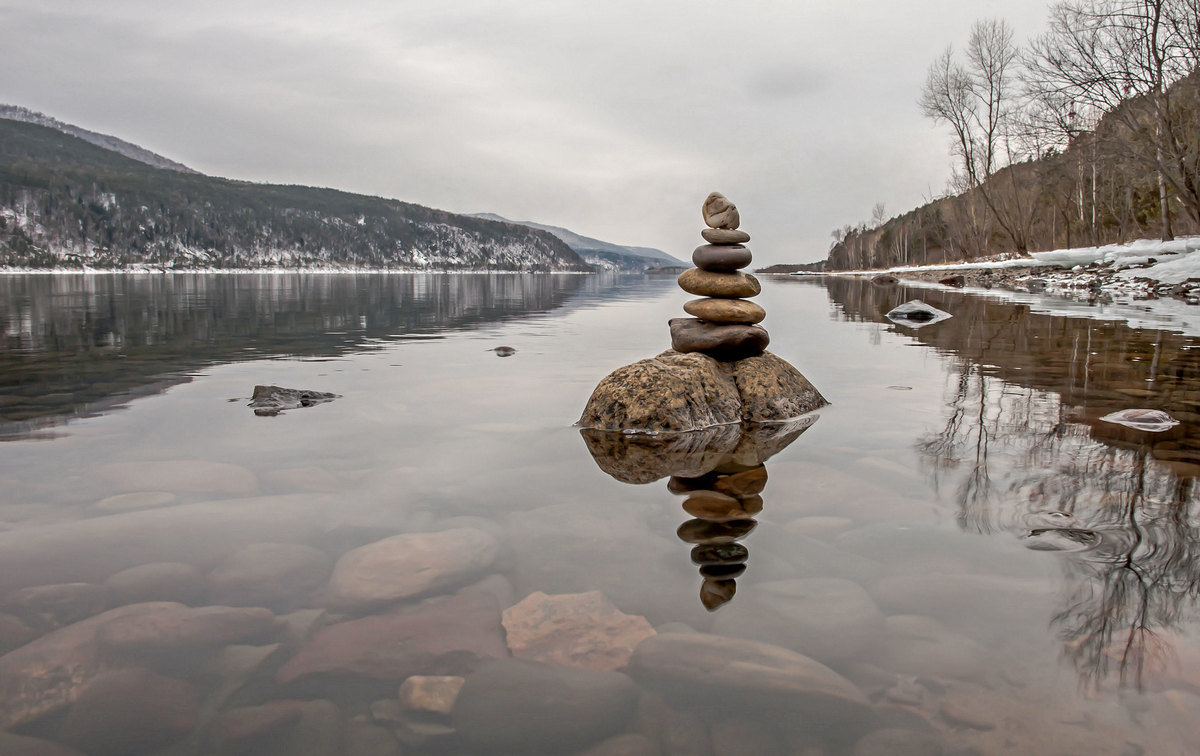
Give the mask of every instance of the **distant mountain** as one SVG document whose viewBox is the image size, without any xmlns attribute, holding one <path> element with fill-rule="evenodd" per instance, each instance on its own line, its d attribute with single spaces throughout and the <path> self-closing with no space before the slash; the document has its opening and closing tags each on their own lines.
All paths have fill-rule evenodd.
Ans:
<svg viewBox="0 0 1200 756">
<path fill-rule="evenodd" d="M 672 265 L 691 266 L 661 250 L 645 247 L 635 247 L 619 245 L 580 235 L 565 228 L 527 221 L 513 221 L 492 213 L 482 213 L 471 216 L 533 228 L 549 232 L 564 242 L 587 262 L 599 268 L 635 271 L 641 271 L 647 268 Z"/>
<path fill-rule="evenodd" d="M 89 143 L 112 151 L 154 167 L 188 173 L 198 173 L 193 169 L 136 145 L 109 135 L 102 134 L 64 123 L 47 115 L 18 106 L 0 104 L 0 118 L 41 125 L 79 138 Z"/>
<path fill-rule="evenodd" d="M 547 231 L 455 214 L 404 202 L 320 188 L 252 183 L 206 176 L 187 169 L 156 167 L 143 157 L 135 158 L 64 131 L 22 119 L 0 119 L 0 267 L 19 268 L 195 269 L 200 268 L 377 268 L 415 270 L 592 271 L 570 247 Z"/>
</svg>

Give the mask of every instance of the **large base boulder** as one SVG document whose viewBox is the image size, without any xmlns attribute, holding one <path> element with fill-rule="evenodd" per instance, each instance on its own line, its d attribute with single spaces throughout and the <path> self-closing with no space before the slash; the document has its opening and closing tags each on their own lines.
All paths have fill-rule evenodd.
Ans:
<svg viewBox="0 0 1200 756">
<path fill-rule="evenodd" d="M 723 362 L 696 352 L 685 354 L 669 350 L 657 356 L 619 368 L 601 381 L 594 390 L 578 423 L 581 427 L 599 430 L 651 433 L 672 433 L 692 431 L 745 421 L 758 422 L 780 422 L 797 417 L 828 404 L 815 387 L 792 365 L 770 352 L 730 362 Z"/>
</svg>

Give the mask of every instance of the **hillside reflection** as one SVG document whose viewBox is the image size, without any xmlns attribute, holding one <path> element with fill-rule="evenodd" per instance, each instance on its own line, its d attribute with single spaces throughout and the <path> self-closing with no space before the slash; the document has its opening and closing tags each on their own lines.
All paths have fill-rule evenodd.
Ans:
<svg viewBox="0 0 1200 756">
<path fill-rule="evenodd" d="M 613 287 L 613 277 L 503 274 L 455 275 L 198 275 L 0 276 L 0 439 L 79 416 L 104 413 L 138 395 L 158 392 L 189 379 L 187 373 L 208 364 L 283 356 L 328 358 L 398 340 L 435 337 L 441 332 L 470 328 L 560 308 L 579 293 Z"/>
<path fill-rule="evenodd" d="M 1182 335 L 1087 319 L 1034 314 L 1026 306 L 986 300 L 954 292 L 874 286 L 864 281 L 832 279 L 825 282 L 839 317 L 855 321 L 887 323 L 883 313 L 915 297 L 954 315 L 952 319 L 916 331 L 888 326 L 948 358 L 944 419 L 939 429 L 918 439 L 917 448 L 926 474 L 943 499 L 952 503 L 960 527 L 969 532 L 1011 534 L 1032 550 L 1059 552 L 1067 579 L 1062 606 L 1051 622 L 1085 685 L 1096 686 L 1111 681 L 1143 688 L 1175 664 L 1174 629 L 1195 613 L 1200 595 L 1200 532 L 1197 478 L 1200 474 L 1200 342 Z M 1182 422 L 1166 433 L 1147 433 L 1100 421 L 1104 414 L 1131 407 L 1163 409 Z"/>
</svg>

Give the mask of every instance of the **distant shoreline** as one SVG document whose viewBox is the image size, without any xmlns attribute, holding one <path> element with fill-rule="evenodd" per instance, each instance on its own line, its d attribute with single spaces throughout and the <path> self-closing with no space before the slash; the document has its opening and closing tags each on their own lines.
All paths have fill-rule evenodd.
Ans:
<svg viewBox="0 0 1200 756">
<path fill-rule="evenodd" d="M 120 269 L 36 269 L 0 268 L 0 275 L 204 275 L 293 275 L 300 274 L 345 275 L 379 274 L 392 275 L 415 275 L 428 274 L 451 275 L 505 274 L 536 275 L 595 275 L 603 271 L 539 271 L 517 270 L 460 270 L 361 268 L 348 269 L 342 268 L 261 268 L 239 269 L 148 269 L 142 268 Z"/>
</svg>

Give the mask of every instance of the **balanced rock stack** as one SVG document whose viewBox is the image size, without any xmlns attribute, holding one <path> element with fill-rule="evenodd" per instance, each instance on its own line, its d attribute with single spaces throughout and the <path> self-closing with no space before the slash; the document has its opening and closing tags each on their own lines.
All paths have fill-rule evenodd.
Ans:
<svg viewBox="0 0 1200 756">
<path fill-rule="evenodd" d="M 737 208 L 719 193 L 713 193 L 704 201 L 703 212 L 707 227 L 701 234 L 708 243 L 696 249 L 692 257 L 698 268 L 685 271 L 679 278 L 681 288 L 702 298 L 687 302 L 684 309 L 694 317 L 669 320 L 673 348 L 658 355 L 620 367 L 599 382 L 588 401 L 577 425 L 589 430 L 628 433 L 688 433 L 734 423 L 777 423 L 798 418 L 826 404 L 824 397 L 792 364 L 767 350 L 769 335 L 758 323 L 765 317 L 765 310 L 747 299 L 761 293 L 757 278 L 740 270 L 750 264 L 749 235 L 738 229 L 740 218 Z M 680 439 L 685 447 L 695 440 Z"/>
<path fill-rule="evenodd" d="M 752 253 L 745 245 L 751 237 L 739 228 L 740 217 L 736 206 L 721 194 L 714 192 L 705 199 L 702 211 L 707 227 L 700 233 L 707 243 L 695 249 L 691 258 L 696 267 L 681 274 L 677 282 L 684 291 L 703 297 L 685 303 L 684 310 L 694 318 L 679 318 L 669 321 L 673 349 L 679 353 L 700 352 L 721 361 L 729 362 L 761 354 L 769 343 L 768 332 L 758 325 L 767 315 L 762 307 L 747 299 L 760 293 L 761 287 L 755 276 L 740 271 L 752 262 Z"/>
</svg>

